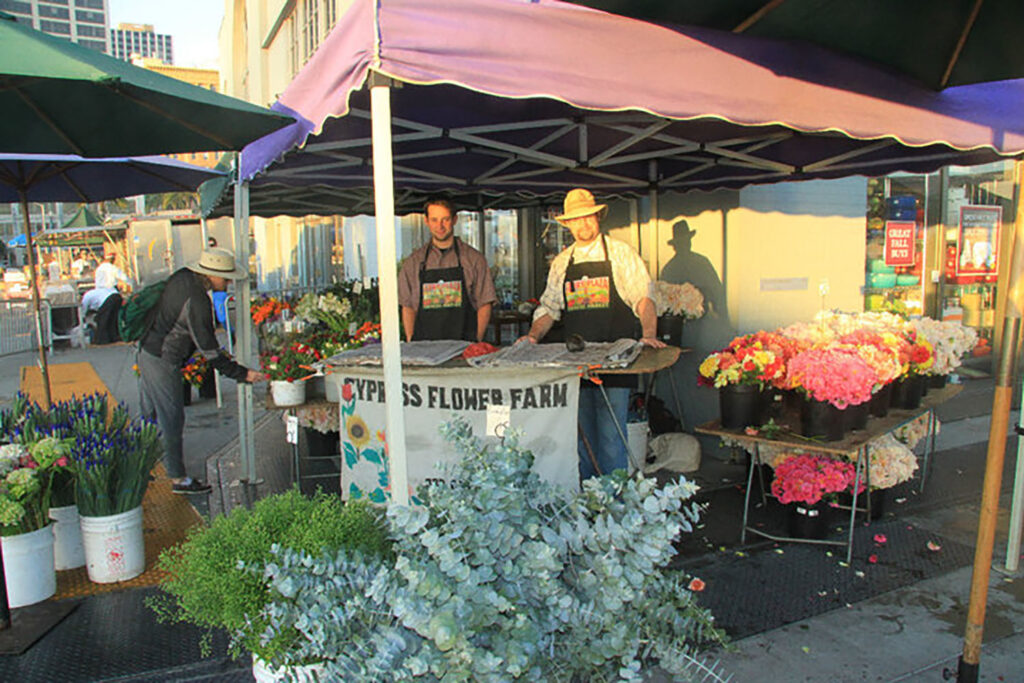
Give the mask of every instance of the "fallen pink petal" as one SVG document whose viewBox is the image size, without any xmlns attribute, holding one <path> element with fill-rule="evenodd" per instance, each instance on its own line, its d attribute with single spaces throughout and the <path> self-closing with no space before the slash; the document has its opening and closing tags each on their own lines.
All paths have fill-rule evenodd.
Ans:
<svg viewBox="0 0 1024 683">
<path fill-rule="evenodd" d="M 933 552 L 937 552 L 941 550 L 941 545 L 938 544 L 932 541 L 928 541 L 926 545 L 927 545 L 928 550 Z"/>
<path fill-rule="evenodd" d="M 878 563 L 878 556 L 875 554 L 870 554 L 867 559 L 869 563 L 874 564 Z"/>
<path fill-rule="evenodd" d="M 874 535 L 873 539 L 875 543 L 882 544 L 887 543 L 887 536 L 884 534 L 879 533 L 879 534 Z"/>
</svg>

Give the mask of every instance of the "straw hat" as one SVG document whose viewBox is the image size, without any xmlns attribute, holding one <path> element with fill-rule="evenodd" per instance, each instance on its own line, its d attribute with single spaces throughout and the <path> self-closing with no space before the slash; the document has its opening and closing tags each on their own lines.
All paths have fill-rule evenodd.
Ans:
<svg viewBox="0 0 1024 683">
<path fill-rule="evenodd" d="M 232 252 L 224 248 L 216 247 L 205 249 L 197 262 L 187 266 L 192 272 L 229 279 L 241 279 L 247 277 L 247 272 L 240 268 L 236 268 L 235 259 Z"/>
<path fill-rule="evenodd" d="M 554 218 L 558 221 L 562 222 L 599 213 L 598 218 L 602 218 L 607 212 L 607 204 L 596 204 L 594 197 L 590 191 L 579 187 L 568 192 L 565 198 L 563 214 Z"/>
</svg>

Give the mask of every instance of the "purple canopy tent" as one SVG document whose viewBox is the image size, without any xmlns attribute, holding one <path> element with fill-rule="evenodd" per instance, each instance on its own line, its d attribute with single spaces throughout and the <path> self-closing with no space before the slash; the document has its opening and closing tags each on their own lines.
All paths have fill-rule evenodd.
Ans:
<svg viewBox="0 0 1024 683">
<path fill-rule="evenodd" d="M 507 206 L 559 196 L 572 186 L 584 185 L 605 196 L 635 196 L 667 190 L 711 189 L 785 180 L 931 170 L 950 163 L 976 164 L 1024 151 L 1024 125 L 1018 114 L 1024 101 L 1024 84 L 1013 82 L 954 88 L 938 93 L 823 50 L 699 29 L 671 29 L 551 0 L 456 0 L 425 4 L 414 0 L 356 0 L 274 106 L 303 120 L 249 145 L 242 153 L 235 203 L 237 219 L 247 220 L 249 214 L 367 213 L 372 195 L 379 226 L 393 223 L 396 202 L 404 208 L 421 195 L 445 190 L 472 207 Z M 400 392 L 394 231 L 380 230 L 378 242 L 386 392 Z M 406 499 L 404 431 L 397 401 L 387 419 L 395 500 Z"/>
</svg>

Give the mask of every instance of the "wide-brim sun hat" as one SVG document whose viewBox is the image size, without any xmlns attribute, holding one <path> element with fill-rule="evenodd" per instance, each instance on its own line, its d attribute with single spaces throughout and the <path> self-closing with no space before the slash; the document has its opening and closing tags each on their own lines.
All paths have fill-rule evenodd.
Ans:
<svg viewBox="0 0 1024 683">
<path fill-rule="evenodd" d="M 235 258 L 232 252 L 224 248 L 215 247 L 205 249 L 197 262 L 187 265 L 188 269 L 197 273 L 234 280 L 241 279 L 247 277 L 247 273 L 244 269 L 236 268 Z"/>
<path fill-rule="evenodd" d="M 568 192 L 564 201 L 563 214 L 555 217 L 556 221 L 562 222 L 591 215 L 598 214 L 598 218 L 602 218 L 607 213 L 608 207 L 604 204 L 597 204 L 591 192 L 582 188 L 576 188 Z"/>
</svg>

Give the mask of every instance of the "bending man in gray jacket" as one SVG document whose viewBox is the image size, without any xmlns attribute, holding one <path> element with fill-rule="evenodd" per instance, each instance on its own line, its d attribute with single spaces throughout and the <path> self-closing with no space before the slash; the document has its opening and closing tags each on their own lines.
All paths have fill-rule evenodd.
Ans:
<svg viewBox="0 0 1024 683">
<path fill-rule="evenodd" d="M 209 248 L 203 252 L 198 262 L 176 271 L 168 280 L 156 307 L 151 325 L 140 341 L 138 360 L 143 415 L 156 419 L 162 432 L 165 449 L 164 462 L 174 493 L 201 493 L 209 490 L 210 486 L 187 475 L 183 456 L 182 443 L 185 418 L 181 367 L 198 348 L 213 369 L 225 376 L 240 382 L 254 382 L 264 379 L 264 374 L 238 364 L 222 351 L 215 335 L 212 305 L 208 291 L 225 291 L 229 280 L 238 279 L 248 276 L 242 269 L 236 269 L 234 255 L 224 248 Z"/>
</svg>

